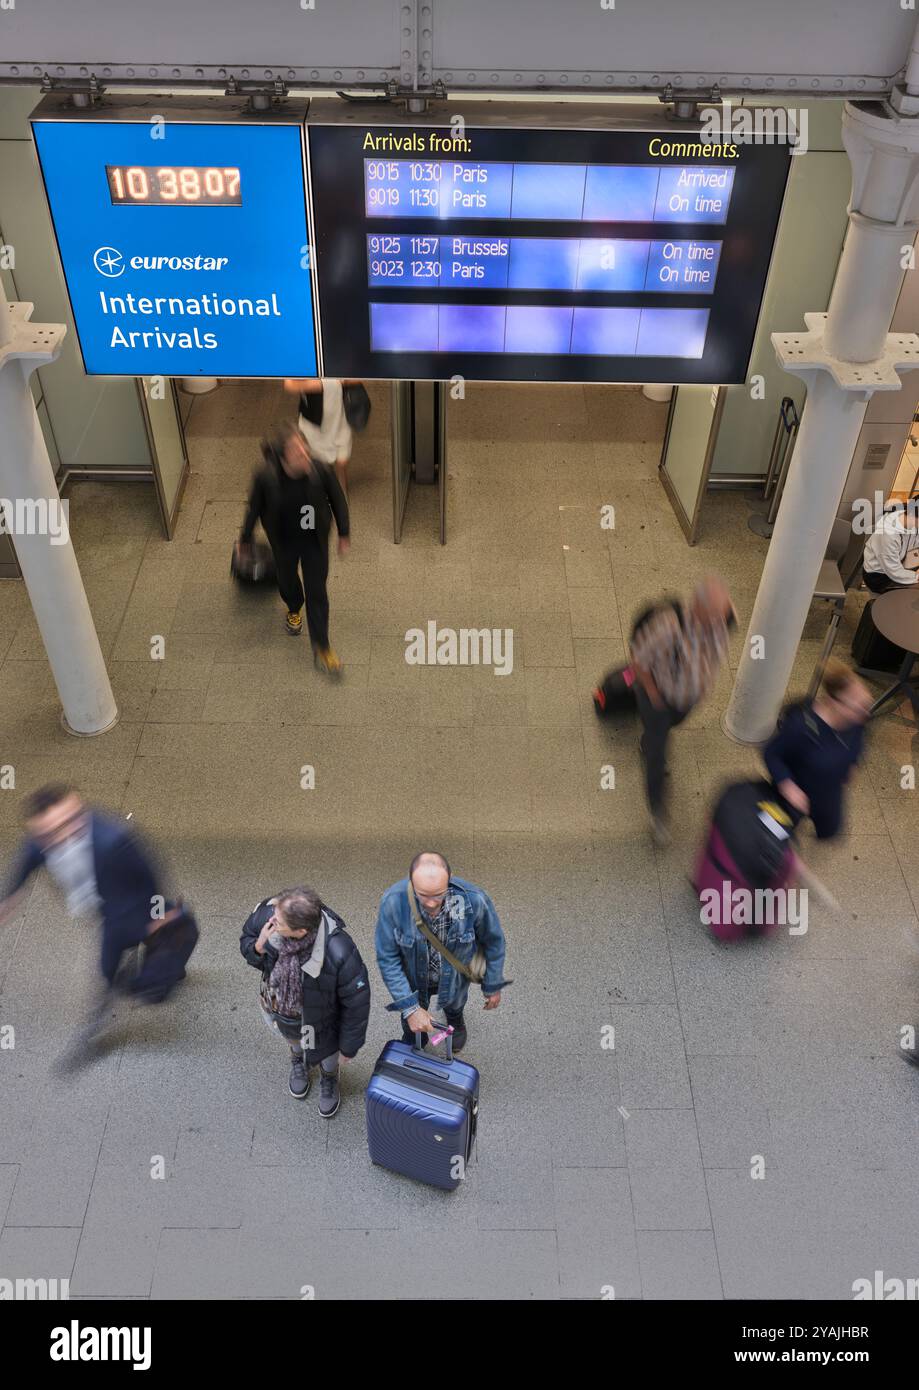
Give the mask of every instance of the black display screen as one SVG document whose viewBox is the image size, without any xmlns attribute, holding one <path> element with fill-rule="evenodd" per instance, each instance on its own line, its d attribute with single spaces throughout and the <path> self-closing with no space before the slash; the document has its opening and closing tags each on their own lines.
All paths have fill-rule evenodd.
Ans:
<svg viewBox="0 0 919 1390">
<path fill-rule="evenodd" d="M 416 379 L 611 381 L 727 383 L 744 381 L 788 171 L 789 149 L 780 145 L 706 144 L 698 132 L 524 129 L 467 126 L 461 137 L 447 128 L 308 124 L 324 371 L 328 375 Z"/>
</svg>

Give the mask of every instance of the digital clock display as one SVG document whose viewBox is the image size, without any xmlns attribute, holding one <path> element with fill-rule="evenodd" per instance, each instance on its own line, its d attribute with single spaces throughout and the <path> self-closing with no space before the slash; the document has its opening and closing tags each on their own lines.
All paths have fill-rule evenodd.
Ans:
<svg viewBox="0 0 919 1390">
<path fill-rule="evenodd" d="M 240 171 L 238 167 L 212 166 L 145 166 L 105 165 L 111 201 L 115 205 L 237 205 L 242 205 Z"/>
</svg>

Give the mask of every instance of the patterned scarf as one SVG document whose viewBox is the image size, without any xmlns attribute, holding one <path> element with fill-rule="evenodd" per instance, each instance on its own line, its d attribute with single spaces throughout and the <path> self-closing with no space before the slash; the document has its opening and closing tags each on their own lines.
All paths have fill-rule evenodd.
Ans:
<svg viewBox="0 0 919 1390">
<path fill-rule="evenodd" d="M 267 981 L 267 993 L 270 1010 L 288 1018 L 299 1018 L 302 1010 L 302 967 L 312 952 L 318 932 L 318 927 L 298 940 L 274 932 L 268 939 L 270 944 L 278 953 L 278 958 Z"/>
</svg>

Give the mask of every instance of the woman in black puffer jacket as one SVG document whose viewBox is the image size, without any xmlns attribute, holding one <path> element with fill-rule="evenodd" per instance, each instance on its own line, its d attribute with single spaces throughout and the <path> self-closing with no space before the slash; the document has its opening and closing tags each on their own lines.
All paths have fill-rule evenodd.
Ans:
<svg viewBox="0 0 919 1390">
<path fill-rule="evenodd" d="M 291 1058 L 289 1090 L 296 1099 L 305 1099 L 311 1087 L 310 1068 L 319 1063 L 321 1072 L 319 1111 L 327 1119 L 336 1113 L 340 1104 L 339 1061 L 350 1061 L 364 1044 L 370 1008 L 370 984 L 363 961 L 341 918 L 324 904 L 312 888 L 293 888 L 260 903 L 245 922 L 240 939 L 240 951 L 249 964 L 261 972 L 260 999 L 262 1014 L 269 1026 L 289 1043 Z"/>
</svg>

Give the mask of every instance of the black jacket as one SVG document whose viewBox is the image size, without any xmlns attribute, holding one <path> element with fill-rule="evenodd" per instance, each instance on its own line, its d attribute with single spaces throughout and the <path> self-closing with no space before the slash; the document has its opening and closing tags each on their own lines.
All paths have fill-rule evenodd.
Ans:
<svg viewBox="0 0 919 1390">
<path fill-rule="evenodd" d="M 324 919 L 311 960 L 316 960 L 318 952 L 322 951 L 322 965 L 317 976 L 302 973 L 303 997 L 302 1023 L 314 1028 L 315 1046 L 304 1053 L 307 1065 L 313 1065 L 337 1051 L 350 1058 L 356 1054 L 365 1042 L 370 1006 L 369 978 L 363 961 L 341 918 L 330 908 L 323 906 Z M 260 930 L 273 913 L 267 898 L 256 907 L 243 926 L 239 948 L 247 962 L 267 977 L 277 961 L 277 952 L 268 944 L 263 955 L 256 953 L 255 946 Z"/>
<path fill-rule="evenodd" d="M 281 463 L 275 450 L 269 446 L 263 445 L 264 465 L 254 473 L 240 539 L 247 543 L 251 538 L 257 521 L 261 522 L 273 550 L 277 549 L 280 526 L 281 498 Z M 312 470 L 305 478 L 310 504 L 314 509 L 315 521 L 315 535 L 324 548 L 327 544 L 333 516 L 340 538 L 349 536 L 349 514 L 347 501 L 333 469 L 313 459 Z"/>
<path fill-rule="evenodd" d="M 156 897 L 160 893 L 159 872 L 152 860 L 148 849 L 139 842 L 130 826 L 122 820 L 92 811 L 89 815 L 94 869 L 104 931 L 131 945 L 144 940 L 150 929 L 152 911 Z M 17 892 L 33 873 L 45 865 L 45 852 L 37 842 L 29 838 L 24 842 L 0 899 Z"/>
</svg>

